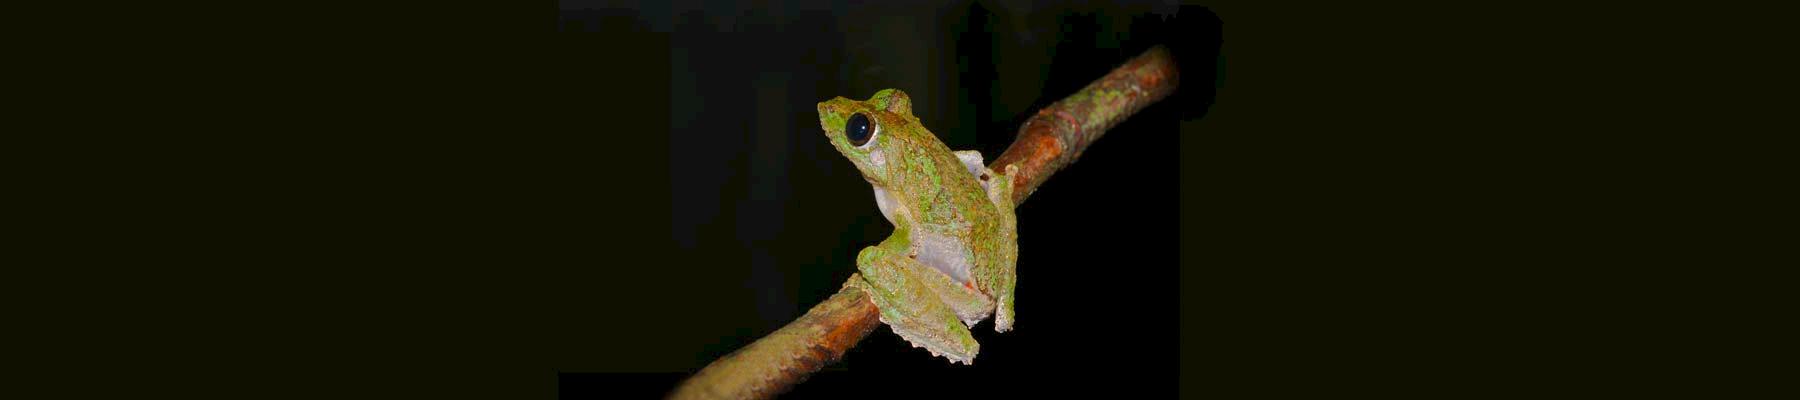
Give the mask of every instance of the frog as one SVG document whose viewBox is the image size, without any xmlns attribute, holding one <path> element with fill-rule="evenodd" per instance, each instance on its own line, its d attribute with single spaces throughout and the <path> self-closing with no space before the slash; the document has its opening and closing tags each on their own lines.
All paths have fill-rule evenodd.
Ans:
<svg viewBox="0 0 1800 400">
<path fill-rule="evenodd" d="M 908 94 L 892 88 L 877 91 L 867 100 L 859 101 L 839 96 L 817 104 L 821 126 L 831 145 L 854 165 L 873 190 L 876 206 L 894 230 L 884 241 L 862 249 L 855 258 L 856 270 L 846 284 L 864 290 L 878 309 L 879 320 L 907 342 L 956 363 L 971 365 L 980 348 L 970 330 L 992 315 L 996 332 L 1009 332 L 1014 326 L 1014 296 L 1016 279 L 1017 239 L 1013 192 L 1018 166 L 1008 164 L 997 171 L 984 165 L 979 150 L 952 151 L 914 115 Z"/>
</svg>

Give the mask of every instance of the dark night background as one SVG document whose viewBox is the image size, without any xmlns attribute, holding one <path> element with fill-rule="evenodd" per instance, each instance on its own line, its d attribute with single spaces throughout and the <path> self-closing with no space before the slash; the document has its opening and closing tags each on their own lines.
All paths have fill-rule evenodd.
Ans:
<svg viewBox="0 0 1800 400">
<path fill-rule="evenodd" d="M 854 270 L 853 256 L 891 232 L 856 170 L 824 140 L 813 104 L 838 95 L 862 100 L 881 88 L 901 88 L 913 98 L 916 115 L 952 149 L 978 149 L 991 160 L 1005 150 L 1025 115 L 1077 90 L 1152 45 L 1171 46 L 1184 70 L 1179 93 L 1122 122 L 1021 206 L 1020 328 L 997 335 L 989 322 L 974 329 L 983 348 L 973 367 L 952 365 L 910 347 L 884 327 L 789 394 L 798 398 L 858 396 L 877 386 L 886 395 L 1004 396 L 1050 380 L 1068 387 L 1134 397 L 1172 394 L 1179 380 L 1181 163 L 1204 155 L 1202 125 L 1215 96 L 1222 22 L 1207 8 L 1143 2 L 1081 7 L 1035 5 L 1029 2 L 940 2 L 866 5 L 796 4 L 687 9 L 680 7 L 618 11 L 578 1 L 563 1 L 558 23 L 564 33 L 596 36 L 622 30 L 666 32 L 669 69 L 668 157 L 665 168 L 667 208 L 639 213 L 667 213 L 667 231 L 642 232 L 646 246 L 633 249 L 659 253 L 652 265 L 631 268 L 623 312 L 633 318 L 616 321 L 571 320 L 546 336 L 569 346 L 544 362 L 558 372 L 564 397 L 658 394 L 707 363 L 786 324 L 838 289 Z"/>
<path fill-rule="evenodd" d="M 996 157 L 1012 140 L 1022 116 L 1067 95 L 1154 44 L 1170 46 L 1183 72 L 1180 90 L 1115 127 L 1020 205 L 1018 329 L 997 335 L 988 321 L 974 329 L 982 349 L 973 366 L 950 365 L 878 328 L 843 358 L 788 393 L 798 398 L 915 396 L 1161 398 L 1542 396 L 1701 386 L 1709 398 L 1737 384 L 1702 384 L 1681 371 L 1736 363 L 1678 361 L 1684 353 L 1770 354 L 1672 333 L 1690 325 L 1735 335 L 1742 330 L 1675 319 L 1739 306 L 1708 307 L 1692 281 L 1728 252 L 1714 252 L 1674 273 L 1645 268 L 1696 248 L 1672 239 L 1729 229 L 1677 229 L 1681 216 L 1718 209 L 1665 200 L 1702 192 L 1669 183 L 1731 176 L 1693 171 L 1696 138 L 1720 128 L 1676 125 L 1685 108 L 1723 98 L 1668 95 L 1671 87 L 1702 86 L 1714 76 L 1649 68 L 1703 47 L 1696 38 L 1657 38 L 1652 56 L 1616 63 L 1636 31 L 1594 28 L 1596 21 L 1640 21 L 1654 32 L 1691 32 L 1678 8 L 1329 5 L 1246 7 L 1129 2 L 1049 5 L 1038 2 L 671 4 L 560 1 L 552 26 L 546 9 L 523 9 L 524 38 L 495 34 L 497 11 L 395 3 L 393 13 L 273 4 L 267 12 L 231 8 L 196 25 L 114 11 L 108 18 L 180 31 L 168 36 L 131 31 L 90 46 L 34 41 L 70 56 L 15 58 L 70 61 L 71 80 L 20 73 L 19 78 L 58 87 L 23 103 L 81 108 L 65 116 L 19 108 L 18 117 L 50 116 L 64 130 L 13 136 L 78 141 L 17 174 L 54 184 L 13 190 L 22 197 L 45 196 L 73 211 L 15 206 L 18 216 L 54 219 L 50 227 L 19 226 L 26 239 L 62 239 L 73 245 L 8 265 L 10 289 L 20 349 L 51 352 L 50 363 L 19 362 L 29 370 L 79 376 L 51 389 L 82 397 L 88 391 L 306 397 L 659 398 L 700 367 L 794 319 L 838 288 L 853 270 L 853 254 L 889 234 L 867 185 L 822 136 L 813 104 L 835 96 L 863 99 L 882 87 L 906 90 L 920 119 L 948 145 Z M 1673 126 L 1686 131 L 1664 138 L 1646 134 Z"/>
</svg>

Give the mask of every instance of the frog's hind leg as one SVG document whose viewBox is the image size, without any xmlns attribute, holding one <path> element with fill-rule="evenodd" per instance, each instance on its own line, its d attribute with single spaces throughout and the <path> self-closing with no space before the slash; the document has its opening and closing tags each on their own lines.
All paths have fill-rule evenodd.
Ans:
<svg viewBox="0 0 1800 400">
<path fill-rule="evenodd" d="M 971 328 L 994 313 L 995 306 L 994 302 L 975 288 L 972 283 L 961 283 L 937 270 L 914 259 L 902 260 L 902 264 L 913 264 L 907 267 L 914 272 L 913 276 L 921 281 L 926 287 L 934 292 L 963 322 L 967 327 Z"/>
<path fill-rule="evenodd" d="M 953 362 L 971 364 L 980 347 L 952 307 L 927 283 L 932 274 L 942 275 L 910 258 L 903 249 L 891 249 L 887 242 L 883 246 L 866 248 L 858 257 L 857 261 L 863 287 L 879 310 L 880 320 L 900 336 L 916 347 L 924 347 L 935 355 L 943 356 Z"/>
</svg>

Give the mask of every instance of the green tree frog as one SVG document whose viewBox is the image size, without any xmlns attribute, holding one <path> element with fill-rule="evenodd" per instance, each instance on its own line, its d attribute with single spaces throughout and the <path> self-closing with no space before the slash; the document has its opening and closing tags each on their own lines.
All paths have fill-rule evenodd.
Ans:
<svg viewBox="0 0 1800 400">
<path fill-rule="evenodd" d="M 879 90 L 866 102 L 837 97 L 817 104 L 821 125 L 831 144 L 852 162 L 872 188 L 878 209 L 896 229 L 888 238 L 861 251 L 856 258 L 857 270 L 848 284 L 861 286 L 879 309 L 880 320 L 908 342 L 952 361 L 971 365 L 979 347 L 969 331 L 979 322 L 993 315 L 997 333 L 1012 329 L 1017 248 L 1012 179 L 1018 168 L 1009 164 L 1002 172 L 988 169 L 977 151 L 951 151 L 911 113 L 910 98 L 898 89 Z"/>
</svg>

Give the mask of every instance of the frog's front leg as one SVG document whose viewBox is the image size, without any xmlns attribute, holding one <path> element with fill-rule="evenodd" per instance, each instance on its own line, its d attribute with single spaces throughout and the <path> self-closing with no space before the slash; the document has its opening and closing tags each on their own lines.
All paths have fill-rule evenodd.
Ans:
<svg viewBox="0 0 1800 400">
<path fill-rule="evenodd" d="M 999 171 L 987 171 L 987 175 L 983 181 L 986 185 L 990 201 L 994 204 L 1000 218 L 1002 237 L 996 245 L 998 258 L 993 264 L 995 266 L 987 276 L 997 305 L 995 313 L 995 331 L 1004 332 L 1011 330 L 1014 324 L 1014 296 L 1016 283 L 1017 231 L 1015 210 L 1013 200 L 1013 179 L 1019 173 L 1016 165 L 1008 164 Z"/>
<path fill-rule="evenodd" d="M 896 232 L 879 245 L 866 248 L 858 255 L 857 262 L 863 287 L 879 310 L 880 320 L 887 325 L 897 334 L 917 347 L 922 347 L 953 362 L 971 364 L 979 346 L 953 306 L 945 301 L 943 284 L 952 284 L 949 278 L 912 258 L 909 241 L 903 223 L 897 223 Z"/>
</svg>

